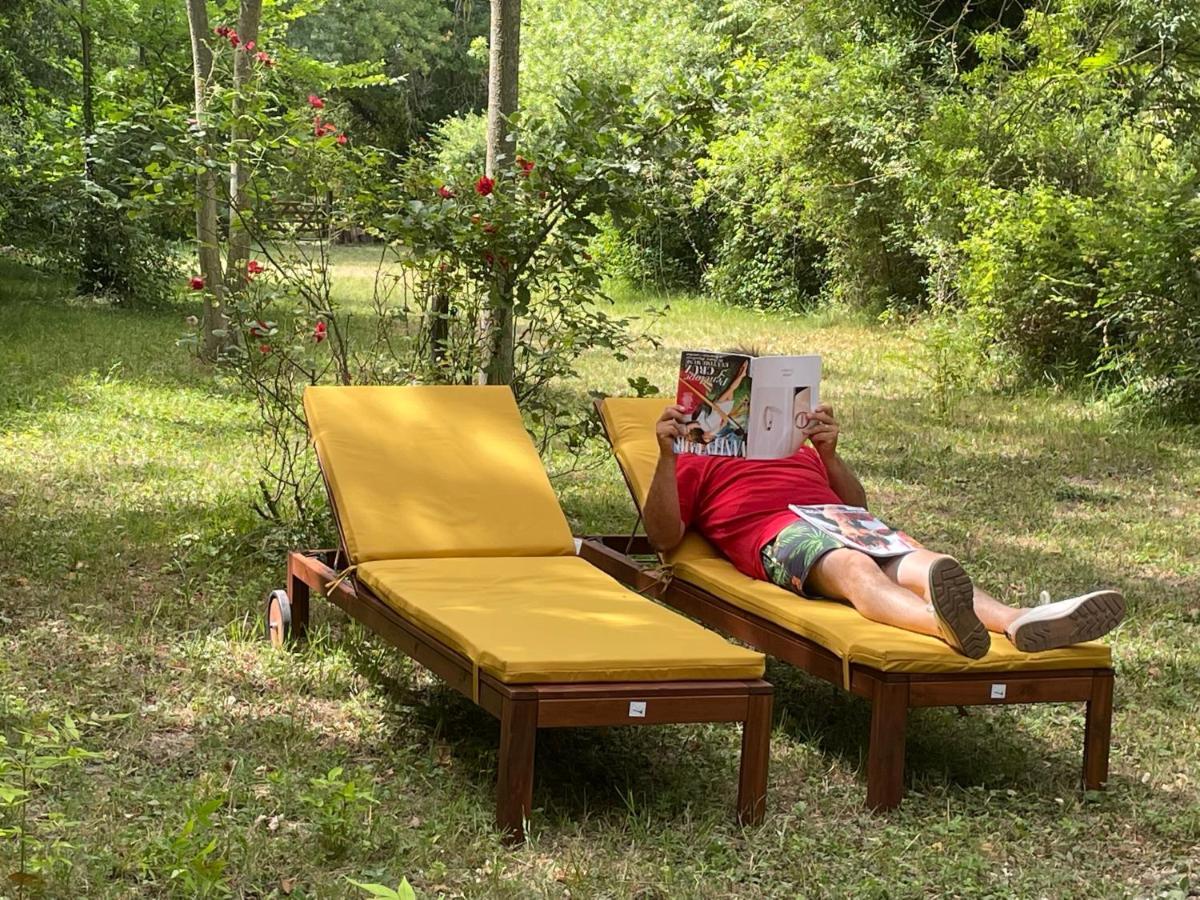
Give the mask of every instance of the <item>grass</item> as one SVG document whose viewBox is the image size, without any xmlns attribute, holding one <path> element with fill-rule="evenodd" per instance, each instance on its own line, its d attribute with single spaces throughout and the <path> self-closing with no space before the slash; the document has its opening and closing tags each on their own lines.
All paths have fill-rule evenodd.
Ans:
<svg viewBox="0 0 1200 900">
<path fill-rule="evenodd" d="M 1143 420 L 1069 393 L 938 392 L 949 376 L 924 351 L 921 330 L 837 316 L 795 317 L 732 309 L 682 296 L 654 327 L 663 343 L 621 366 L 594 354 L 580 360 L 585 387 L 620 392 L 632 373 L 668 387 L 680 347 L 753 342 L 767 351 L 817 350 L 826 357 L 825 394 L 844 424 L 844 453 L 858 468 L 876 507 L 906 529 L 960 557 L 978 580 L 1012 602 L 1110 583 L 1128 592 L 1131 616 L 1112 639 L 1118 672 L 1111 787 L 1100 795 L 1077 791 L 1083 712 L 1075 706 L 917 711 L 910 717 L 908 797 L 900 810 L 882 817 L 862 812 L 867 706 L 777 663 L 767 670 L 778 691 L 767 822 L 746 831 L 732 824 L 738 735 L 728 726 L 552 731 L 540 735 L 531 840 L 523 848 L 505 849 L 491 825 L 497 723 L 325 604 L 316 604 L 314 640 L 299 653 L 273 653 L 259 639 L 262 594 L 282 581 L 284 547 L 251 514 L 253 410 L 176 345 L 187 309 L 134 313 L 70 300 L 65 286 L 3 262 L 0 266 L 0 735 L 0 768 L 59 756 L 63 743 L 95 752 L 34 782 L 25 829 L 28 881 L 3 879 L 20 866 L 15 807 L 0 805 L 0 896 L 355 896 L 348 879 L 394 885 L 407 876 L 421 896 L 513 897 L 1006 896 L 1185 896 L 1200 889 L 1200 619 L 1200 435 Z M 632 519 L 620 476 L 597 448 L 591 467 L 555 479 L 572 524 L 579 530 L 627 529 Z M 370 285 L 366 250 L 341 254 L 347 292 Z M 631 291 L 618 304 L 637 312 L 647 299 Z M 20 728 L 33 735 L 23 757 L 13 750 Z M 79 734 L 49 732 L 69 716 Z"/>
</svg>

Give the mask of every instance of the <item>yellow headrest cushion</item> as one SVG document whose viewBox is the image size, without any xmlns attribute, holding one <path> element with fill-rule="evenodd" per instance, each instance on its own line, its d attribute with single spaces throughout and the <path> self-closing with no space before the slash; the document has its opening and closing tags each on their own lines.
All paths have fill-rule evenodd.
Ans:
<svg viewBox="0 0 1200 900">
<path fill-rule="evenodd" d="M 304 392 L 304 409 L 351 562 L 389 559 L 484 556 L 555 556 L 575 553 L 571 533 L 508 386 L 312 386 Z"/>
</svg>

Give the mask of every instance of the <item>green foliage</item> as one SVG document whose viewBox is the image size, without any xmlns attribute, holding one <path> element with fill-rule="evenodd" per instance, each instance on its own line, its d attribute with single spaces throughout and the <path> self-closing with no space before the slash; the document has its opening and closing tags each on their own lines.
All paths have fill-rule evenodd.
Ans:
<svg viewBox="0 0 1200 900">
<path fill-rule="evenodd" d="M 0 53 L 0 223 L 6 243 L 21 249 L 28 260 L 77 277 L 80 291 L 121 303 L 152 303 L 165 299 L 176 272 L 170 244 L 180 236 L 181 215 L 160 205 L 151 207 L 134 200 L 135 187 L 164 117 L 164 107 L 190 91 L 189 80 L 174 77 L 175 67 L 186 64 L 186 26 L 182 10 L 139 0 L 91 0 L 82 19 L 79 4 L 29 4 L 0 16 Z M 80 33 L 85 27 L 92 37 L 95 129 L 86 135 Z M 145 68 L 136 65 L 139 59 L 155 63 Z M 12 67 L 4 75 L 5 59 Z M 132 33 L 144 36 L 134 43 Z"/>
<path fill-rule="evenodd" d="M 227 872 L 228 862 L 221 847 L 223 839 L 218 820 L 225 798 L 218 796 L 196 802 L 188 807 L 182 825 L 174 832 L 157 838 L 143 862 L 143 878 L 153 883 L 157 882 L 172 892 L 178 892 L 187 896 L 204 898 L 230 895 Z"/>
<path fill-rule="evenodd" d="M 963 308 L 969 335 L 956 343 L 1036 379 L 1083 380 L 1197 413 L 1196 339 L 1200 302 L 1196 261 L 1197 84 L 1200 13 L 1194 7 L 1066 2 L 994 9 L 950 3 L 920 14 L 878 3 L 791 5 L 749 1 L 730 4 L 725 109 L 701 166 L 695 199 L 715 216 L 719 238 L 705 282 L 721 298 L 758 306 L 800 305 L 818 294 L 865 309 Z"/>
<path fill-rule="evenodd" d="M 700 266 L 709 251 L 713 222 L 707 212 L 691 205 L 692 185 L 696 177 L 695 163 L 711 133 L 712 107 L 719 94 L 721 34 L 703 24 L 715 18 L 720 5 L 716 0 L 675 0 L 650 4 L 625 0 L 605 4 L 601 15 L 594 4 L 580 0 L 557 2 L 537 1 L 522 4 L 521 105 L 533 117 L 551 119 L 561 114 L 563 93 L 578 78 L 597 85 L 627 86 L 633 101 L 645 109 L 658 105 L 687 115 L 686 127 L 672 129 L 642 161 L 636 202 L 615 211 L 595 250 L 609 272 L 643 283 L 693 286 L 699 283 Z"/>
<path fill-rule="evenodd" d="M 322 849 L 331 858 L 341 857 L 353 846 L 363 841 L 369 831 L 369 822 L 362 821 L 376 802 L 371 784 L 361 785 L 355 780 L 347 777 L 343 767 L 338 766 L 331 769 L 324 775 L 310 779 L 308 789 L 300 793 L 300 799 L 304 803 L 309 821 L 314 825 Z"/>
<path fill-rule="evenodd" d="M 16 868 L 10 872 L 0 868 L 4 882 L 15 885 L 22 894 L 27 887 L 39 890 L 70 872 L 72 847 L 68 838 L 72 825 L 59 811 L 42 808 L 48 796 L 52 796 L 66 771 L 79 768 L 83 762 L 99 755 L 82 747 L 80 729 L 69 714 L 58 719 L 33 711 L 18 697 L 6 693 L 0 696 L 0 845 L 15 862 Z"/>
<path fill-rule="evenodd" d="M 289 26 L 288 43 L 303 48 L 316 59 L 332 63 L 370 63 L 380 68 L 388 79 L 372 87 L 343 94 L 355 131 L 362 139 L 395 152 L 405 152 L 435 124 L 460 111 L 480 108 L 486 101 L 486 56 L 482 60 L 470 52 L 472 41 L 487 32 L 489 19 L 487 4 L 448 2 L 444 0 L 330 0 Z"/>
<path fill-rule="evenodd" d="M 365 891 L 368 896 L 381 898 L 381 900 L 416 900 L 416 894 L 407 879 L 402 879 L 396 890 L 377 883 L 363 883 L 348 879 L 351 884 Z"/>
<path fill-rule="evenodd" d="M 638 103 L 629 87 L 579 79 L 566 86 L 553 115 L 542 118 L 524 114 L 516 123 L 522 156 L 502 162 L 493 185 L 482 181 L 477 157 L 453 144 L 410 163 L 400 185 L 400 194 L 386 221 L 386 230 L 412 271 L 415 305 L 425 323 L 417 337 L 415 362 L 430 361 L 419 379 L 470 384 L 487 360 L 488 345 L 481 345 L 478 322 L 510 306 L 517 324 L 512 338 L 515 364 L 514 391 L 543 447 L 561 435 L 577 450 L 595 426 L 587 410 L 571 410 L 562 403 L 560 381 L 574 377 L 579 352 L 599 349 L 623 360 L 632 342 L 627 319 L 608 315 L 601 269 L 590 251 L 602 217 L 633 208 L 640 200 L 644 171 L 677 128 L 686 127 L 687 113 L 672 112 L 662 106 Z"/>
</svg>

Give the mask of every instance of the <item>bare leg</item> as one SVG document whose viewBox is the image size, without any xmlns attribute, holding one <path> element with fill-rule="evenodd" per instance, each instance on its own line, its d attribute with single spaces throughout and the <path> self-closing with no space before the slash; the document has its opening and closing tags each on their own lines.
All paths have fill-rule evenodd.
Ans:
<svg viewBox="0 0 1200 900">
<path fill-rule="evenodd" d="M 883 561 L 880 566 L 883 573 L 891 580 L 931 603 L 928 591 L 930 566 L 945 555 L 924 549 L 920 549 L 901 557 Z M 1005 605 L 980 588 L 974 587 L 974 607 L 976 614 L 990 632 L 1005 633 L 1009 625 L 1025 611 Z"/>
<path fill-rule="evenodd" d="M 927 635 L 942 636 L 937 621 L 926 599 L 888 577 L 872 557 L 855 550 L 845 548 L 829 551 L 810 569 L 805 587 L 814 594 L 851 603 L 863 616 L 871 620 Z"/>
</svg>

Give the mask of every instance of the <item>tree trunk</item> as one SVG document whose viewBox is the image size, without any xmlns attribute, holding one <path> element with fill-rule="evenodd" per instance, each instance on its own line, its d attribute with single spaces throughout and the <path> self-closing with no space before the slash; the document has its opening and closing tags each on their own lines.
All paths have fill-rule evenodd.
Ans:
<svg viewBox="0 0 1200 900">
<path fill-rule="evenodd" d="M 197 128 L 205 134 L 199 146 L 200 162 L 204 166 L 197 176 L 196 218 L 199 267 L 204 282 L 201 330 L 201 355 L 207 359 L 214 359 L 226 342 L 229 323 L 222 309 L 224 290 L 222 275 L 217 214 L 217 180 L 213 169 L 207 165 L 211 160 L 211 137 L 206 129 L 206 93 L 213 66 L 212 50 L 207 43 L 209 33 L 206 0 L 187 0 L 187 4 L 193 63 L 194 89 L 194 109 Z"/>
<path fill-rule="evenodd" d="M 488 108 L 486 154 L 486 173 L 493 178 L 499 166 L 511 166 L 515 160 L 514 142 L 508 141 L 508 117 L 516 112 L 518 104 L 520 17 L 520 0 L 491 0 Z"/>
<path fill-rule="evenodd" d="M 86 0 L 79 0 L 79 26 L 81 46 L 82 92 L 82 145 L 83 175 L 86 184 L 95 182 L 95 167 L 91 142 L 95 135 L 95 126 L 92 51 L 93 34 L 90 24 Z M 96 293 L 104 289 L 108 280 L 105 271 L 102 230 L 96 201 L 89 194 L 85 199 L 79 277 L 81 292 L 89 294 Z"/>
<path fill-rule="evenodd" d="M 494 178 L 499 169 L 510 167 L 515 163 L 515 141 L 509 131 L 508 117 L 517 111 L 518 103 L 519 45 L 521 9 L 519 0 L 491 0 L 488 119 L 486 173 Z M 483 327 L 488 355 L 484 378 L 488 384 L 511 384 L 514 373 L 514 331 L 513 314 L 515 286 L 508 270 L 498 269 L 494 273 L 497 280 L 493 302 Z"/>
<path fill-rule="evenodd" d="M 230 143 L 232 154 L 229 195 L 229 240 L 225 277 L 226 289 L 230 295 L 240 293 L 248 282 L 246 265 L 249 258 L 250 236 L 246 220 L 250 213 L 248 191 L 249 172 L 245 145 L 251 136 L 250 129 L 241 121 L 247 106 L 244 95 L 254 76 L 251 53 L 244 50 L 249 42 L 257 42 L 261 12 L 262 0 L 242 0 L 237 27 L 240 44 L 235 53 L 232 108 L 233 122 L 230 135 Z"/>
</svg>

